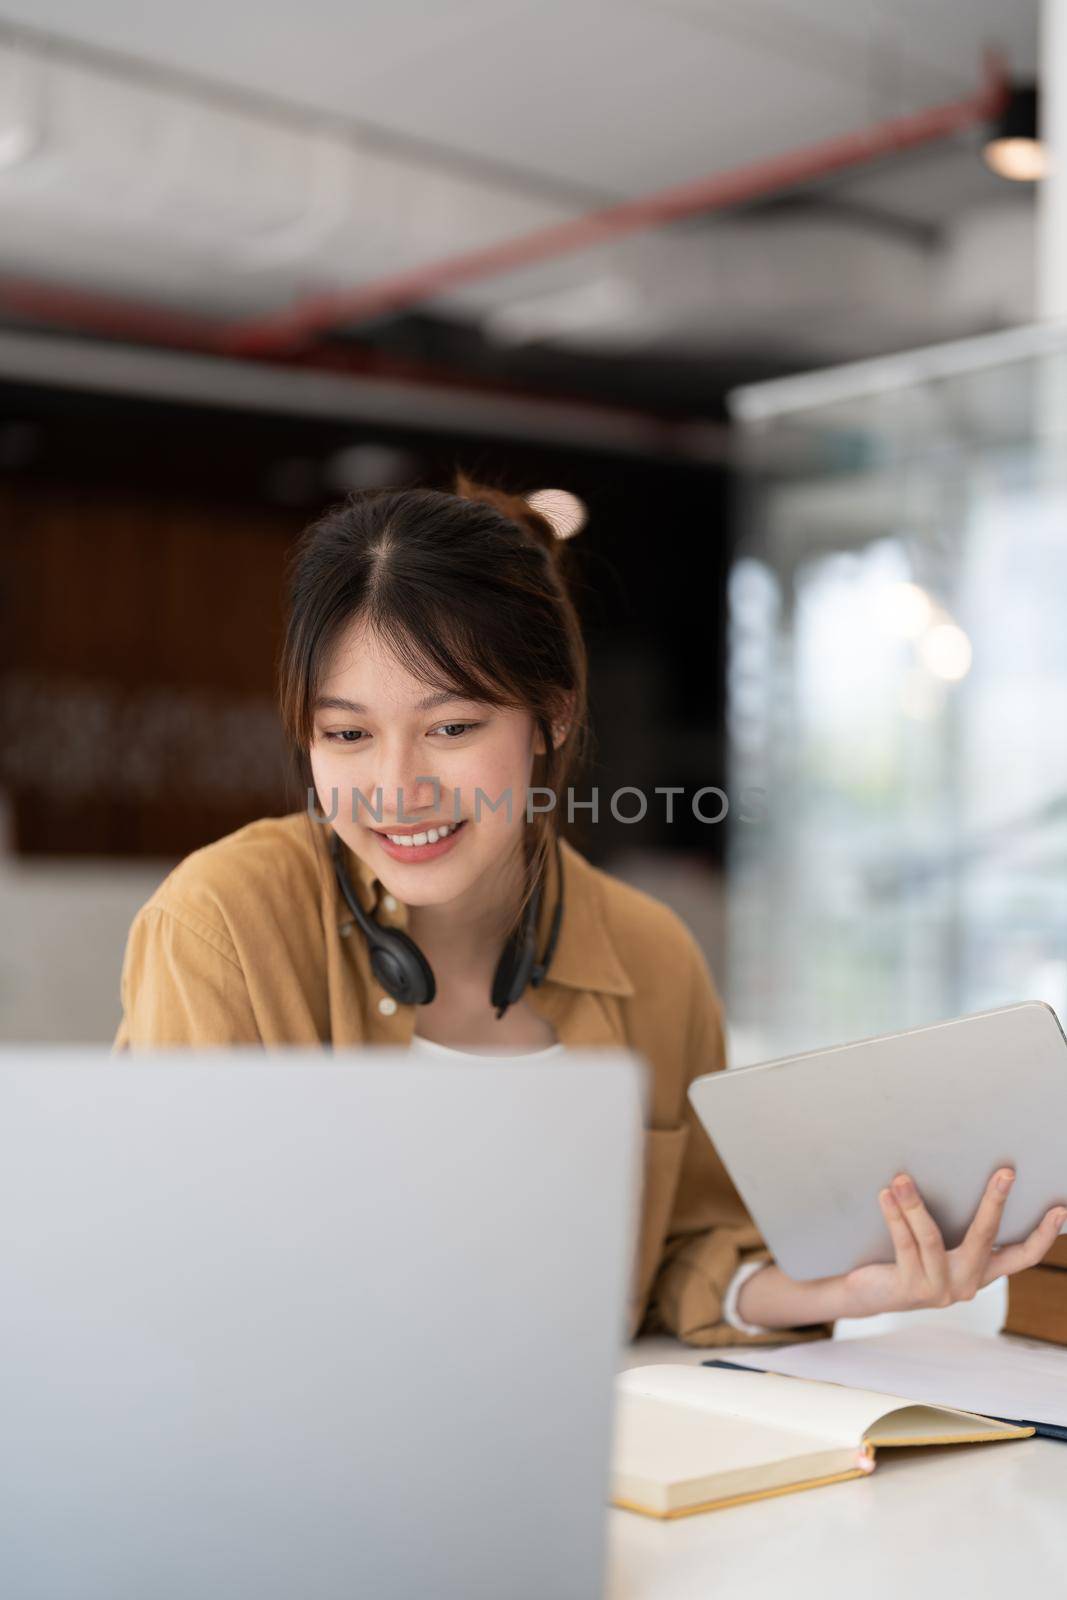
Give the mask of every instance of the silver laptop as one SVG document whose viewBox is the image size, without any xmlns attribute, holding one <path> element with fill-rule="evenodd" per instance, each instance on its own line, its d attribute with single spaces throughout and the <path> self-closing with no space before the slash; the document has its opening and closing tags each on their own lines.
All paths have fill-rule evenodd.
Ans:
<svg viewBox="0 0 1067 1600">
<path fill-rule="evenodd" d="M 950 1249 L 960 1244 L 989 1179 L 999 1165 L 1013 1165 L 1018 1176 L 1002 1213 L 998 1244 L 1024 1239 L 1053 1204 L 1067 1202 L 1064 1130 L 1067 1126 L 1067 1044 L 1054 1010 L 1041 1002 L 1025 1002 L 982 1013 L 699 1078 L 690 1085 L 691 1102 L 782 1270 L 800 1280 L 843 1273 L 863 1264 L 894 1260 L 892 1244 L 876 1195 L 901 1170 L 913 1176 Z"/>
<path fill-rule="evenodd" d="M 624 1334 L 640 1170 L 641 1082 L 638 1062 L 625 1052 L 566 1052 L 549 1062 L 421 1063 L 397 1052 L 173 1051 L 120 1059 L 98 1050 L 4 1049 L 0 1060 L 0 1592 L 14 1600 L 573 1600 L 601 1594 L 614 1374 Z"/>
</svg>

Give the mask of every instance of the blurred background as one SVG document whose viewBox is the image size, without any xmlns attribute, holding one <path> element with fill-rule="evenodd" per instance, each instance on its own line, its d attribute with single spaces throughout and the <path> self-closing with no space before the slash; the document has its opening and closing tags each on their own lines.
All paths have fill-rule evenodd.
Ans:
<svg viewBox="0 0 1067 1600">
<path fill-rule="evenodd" d="M 125 0 L 0 0 L 0 1035 L 10 1040 L 111 1040 L 124 938 L 134 912 L 183 854 L 261 815 L 294 809 L 272 696 L 286 550 L 305 523 L 350 488 L 397 482 L 447 486 L 456 466 L 523 492 L 565 490 L 592 664 L 597 787 L 722 786 L 733 804 L 719 824 L 651 804 L 643 821 L 579 827 L 575 841 L 595 861 L 675 905 L 698 934 L 727 1001 L 734 1063 L 1038 997 L 1067 1013 L 1067 647 L 1059 613 L 1066 587 L 1067 205 L 1053 156 L 1067 146 L 1067 24 L 1055 0 L 370 0 L 148 7 Z M 744 789 L 762 792 L 754 821 L 738 817 Z"/>
</svg>

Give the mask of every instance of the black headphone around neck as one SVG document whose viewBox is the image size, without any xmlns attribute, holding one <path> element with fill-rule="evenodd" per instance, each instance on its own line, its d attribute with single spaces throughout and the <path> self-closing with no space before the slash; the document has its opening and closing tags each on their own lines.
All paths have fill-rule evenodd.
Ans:
<svg viewBox="0 0 1067 1600">
<path fill-rule="evenodd" d="M 436 984 L 432 969 L 414 940 L 402 929 L 384 927 L 359 904 L 344 866 L 342 838 L 334 831 L 331 842 L 331 854 L 340 889 L 356 923 L 368 942 L 372 972 L 385 991 L 402 1004 L 428 1004 L 435 998 Z M 527 986 L 539 987 L 547 973 L 557 944 L 563 913 L 563 877 L 558 835 L 554 839 L 558 894 L 545 950 L 539 962 L 536 955 L 536 936 L 543 889 L 539 880 L 528 903 L 521 926 L 509 936 L 494 972 L 490 997 L 498 1019 L 520 999 Z"/>
</svg>

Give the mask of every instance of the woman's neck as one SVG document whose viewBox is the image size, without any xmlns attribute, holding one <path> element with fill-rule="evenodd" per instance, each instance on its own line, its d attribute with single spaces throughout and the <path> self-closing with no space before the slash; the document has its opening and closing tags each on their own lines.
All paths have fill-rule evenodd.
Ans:
<svg viewBox="0 0 1067 1600">
<path fill-rule="evenodd" d="M 409 908 L 408 929 L 439 978 L 450 978 L 455 982 L 479 982 L 494 971 L 525 885 L 522 858 L 516 855 L 504 861 L 496 872 L 483 874 L 462 896 L 443 905 L 418 906 Z"/>
</svg>

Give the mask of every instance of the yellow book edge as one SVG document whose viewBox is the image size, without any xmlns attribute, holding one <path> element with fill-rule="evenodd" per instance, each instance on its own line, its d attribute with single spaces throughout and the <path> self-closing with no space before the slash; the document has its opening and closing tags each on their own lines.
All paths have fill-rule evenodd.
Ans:
<svg viewBox="0 0 1067 1600">
<path fill-rule="evenodd" d="M 716 1510 L 840 1482 L 859 1477 L 869 1477 L 869 1472 L 863 1469 L 855 1468 L 842 1473 L 803 1481 L 796 1483 L 664 1511 L 655 1510 L 641 1504 L 618 1498 L 611 1501 L 612 1506 L 638 1513 L 659 1520 L 673 1520 L 703 1512 Z"/>
<path fill-rule="evenodd" d="M 658 1520 L 671 1520 L 775 1497 L 859 1478 L 870 1478 L 876 1458 L 876 1442 L 868 1441 L 863 1451 L 871 1463 L 871 1468 L 854 1468 L 844 1472 L 801 1481 L 796 1483 L 661 1511 L 624 1498 L 611 1498 L 610 1505 Z M 953 1436 L 950 1441 L 939 1435 L 915 1435 L 877 1442 L 877 1448 L 894 1448 L 943 1444 L 996 1442 L 1033 1436 L 1036 1430 L 1033 1426 L 1018 1427 L 1005 1424 L 1002 1431 Z"/>
<path fill-rule="evenodd" d="M 985 1431 L 975 1434 L 953 1434 L 950 1438 L 943 1435 L 906 1435 L 888 1439 L 875 1439 L 867 1442 L 873 1447 L 888 1448 L 911 1446 L 943 1445 L 948 1446 L 957 1444 L 994 1442 L 1031 1437 L 1037 1431 L 1033 1425 L 1019 1426 L 1004 1423 L 998 1431 Z"/>
</svg>

